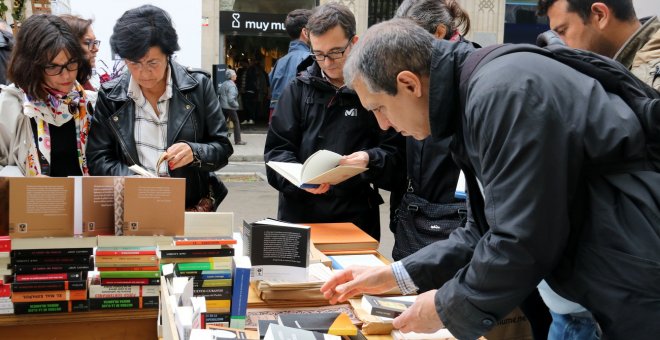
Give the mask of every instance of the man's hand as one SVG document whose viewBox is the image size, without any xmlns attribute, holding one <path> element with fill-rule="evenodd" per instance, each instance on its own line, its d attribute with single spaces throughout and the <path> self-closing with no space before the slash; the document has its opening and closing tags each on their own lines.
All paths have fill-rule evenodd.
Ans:
<svg viewBox="0 0 660 340">
<path fill-rule="evenodd" d="M 326 183 L 324 183 L 319 186 L 320 187 L 314 188 L 305 188 L 304 190 L 310 193 L 315 194 L 322 194 L 326 193 L 329 189 L 330 188 L 330 184 Z"/>
<path fill-rule="evenodd" d="M 377 267 L 355 266 L 350 266 L 347 268 L 337 273 L 324 284 L 320 289 L 324 296 L 332 304 L 339 302 L 343 302 L 359 293 L 378 294 L 386 292 L 397 287 L 397 284 L 394 275 L 390 266 Z"/>
<path fill-rule="evenodd" d="M 360 167 L 367 167 L 369 160 L 369 155 L 364 151 L 359 151 L 353 153 L 349 155 L 343 156 L 339 163 L 340 165 L 344 165 Z"/>
<path fill-rule="evenodd" d="M 431 290 L 419 295 L 416 299 L 414 304 L 403 312 L 401 315 L 394 319 L 392 324 L 394 328 L 398 329 L 405 333 L 413 331 L 420 333 L 431 333 L 435 332 L 444 326 L 437 313 L 435 306 L 435 295 L 438 290 Z"/>
<path fill-rule="evenodd" d="M 167 155 L 165 159 L 168 160 L 168 164 L 170 171 L 187 165 L 191 163 L 194 159 L 192 150 L 188 144 L 180 142 L 181 143 L 176 143 L 169 147 L 166 151 Z"/>
</svg>

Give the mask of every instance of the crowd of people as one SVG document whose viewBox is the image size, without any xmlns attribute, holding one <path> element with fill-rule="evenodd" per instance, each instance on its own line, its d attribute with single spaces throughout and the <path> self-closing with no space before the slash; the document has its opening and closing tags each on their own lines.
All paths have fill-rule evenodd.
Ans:
<svg viewBox="0 0 660 340">
<path fill-rule="evenodd" d="M 365 172 L 336 185 L 300 188 L 269 168 L 267 182 L 279 192 L 277 218 L 291 222 L 352 222 L 379 241 L 381 190 L 390 191 L 390 229 L 395 234 L 394 263 L 383 268 L 350 267 L 334 275 L 320 290 L 332 304 L 362 293 L 381 293 L 397 287 L 404 294 L 420 293 L 415 303 L 392 323 L 403 331 L 430 332 L 446 326 L 458 339 L 477 339 L 517 306 L 527 315 L 535 339 L 653 338 L 660 330 L 656 321 L 660 315 L 660 179 L 649 144 L 658 138 L 654 122 L 639 121 L 643 115 L 609 84 L 542 53 L 514 52 L 485 61 L 489 49 L 464 39 L 470 28 L 469 14 L 454 0 L 403 0 L 393 19 L 373 26 L 358 38 L 355 17 L 346 6 L 333 2 L 289 13 L 284 24 L 291 39 L 288 52 L 266 73 L 258 57 L 226 71 L 226 79 L 216 89 L 207 73 L 178 64 L 171 56 L 179 49 L 178 36 L 168 13 L 150 4 L 126 11 L 114 26 L 109 45 L 125 61 L 126 73 L 101 84 L 92 77 L 99 45 L 89 20 L 74 16 L 35 15 L 24 21 L 15 38 L 0 21 L 0 85 L 0 120 L 0 166 L 15 166 L 26 176 L 132 175 L 128 167 L 136 163 L 157 175 L 186 178 L 186 210 L 214 212 L 228 191 L 213 173 L 227 164 L 233 149 L 225 120 L 233 122 L 234 145 L 242 145 L 240 125 L 252 124 L 268 109 L 269 123 L 264 152 L 265 161 L 304 163 L 311 154 L 324 149 L 343 155 L 340 164 L 369 168 Z M 556 38 L 539 40 L 555 48 L 587 50 L 583 57 L 631 76 L 626 89 L 660 109 L 660 22 L 657 17 L 638 19 L 631 0 L 538 0 L 539 15 L 547 15 Z M 467 183 L 467 201 L 454 195 L 461 170 Z M 168 160 L 156 169 L 161 153 Z M 238 109 L 247 115 L 240 123 Z"/>
</svg>

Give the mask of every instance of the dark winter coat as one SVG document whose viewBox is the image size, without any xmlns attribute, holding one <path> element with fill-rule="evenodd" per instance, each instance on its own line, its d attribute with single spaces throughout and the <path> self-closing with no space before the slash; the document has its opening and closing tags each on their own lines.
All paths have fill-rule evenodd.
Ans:
<svg viewBox="0 0 660 340">
<path fill-rule="evenodd" d="M 208 75 L 201 72 L 193 72 L 174 62 L 171 62 L 172 94 L 169 105 L 167 140 L 167 147 L 178 142 L 186 142 L 191 148 L 196 160 L 189 165 L 170 171 L 170 177 L 186 178 L 186 207 L 194 206 L 203 197 L 207 197 L 209 192 L 209 173 L 225 166 L 233 151 L 231 144 L 227 137 L 227 128 L 213 84 Z M 130 78 L 130 73 L 126 72 L 122 77 L 103 84 L 98 99 L 90 130 L 86 156 L 91 175 L 103 175 L 122 176 L 135 174 L 127 168 L 134 164 L 140 164 L 134 137 L 135 103 L 127 95 Z"/>
<path fill-rule="evenodd" d="M 660 284 L 660 207 L 660 173 L 649 171 L 630 171 L 621 174 L 595 175 L 586 180 L 579 173 L 595 162 L 619 162 L 644 154 L 645 140 L 639 120 L 620 98 L 607 94 L 596 81 L 552 60 L 533 53 L 516 53 L 500 57 L 481 68 L 469 83 L 465 113 L 461 115 L 457 82 L 460 66 L 472 50 L 464 45 L 437 41 L 431 65 L 430 112 L 432 135 L 439 136 L 458 135 L 453 151 L 467 177 L 474 175 L 479 182 L 469 182 L 469 213 L 467 227 L 453 232 L 448 240 L 435 243 L 404 259 L 403 264 L 421 290 L 439 288 L 435 298 L 437 312 L 449 330 L 459 339 L 478 338 L 522 301 L 544 277 L 554 290 L 570 300 L 580 303 L 593 313 L 607 338 L 618 339 L 652 338 L 660 334 Z M 573 217 L 583 213 L 584 219 L 578 228 Z M 474 197 L 483 193 L 483 207 Z M 576 245 L 574 256 L 569 257 L 572 243 Z"/>
<path fill-rule="evenodd" d="M 316 62 L 309 58 L 300 67 L 309 66 L 285 89 L 277 104 L 266 140 L 265 151 L 265 161 L 295 162 L 302 163 L 314 152 L 324 149 L 345 155 L 358 151 L 366 151 L 369 156 L 368 171 L 332 187 L 326 194 L 315 195 L 297 187 L 271 169 L 267 169 L 268 182 L 280 192 L 279 199 L 278 218 L 291 222 L 353 222 L 376 238 L 379 234 L 379 205 L 384 201 L 371 185 L 375 183 L 378 187 L 389 189 L 389 179 L 402 172 L 403 161 L 394 143 L 401 142 L 402 137 L 392 130 L 385 132 L 381 131 L 373 114 L 362 107 L 355 92 L 345 87 L 337 89 L 323 78 Z"/>
</svg>

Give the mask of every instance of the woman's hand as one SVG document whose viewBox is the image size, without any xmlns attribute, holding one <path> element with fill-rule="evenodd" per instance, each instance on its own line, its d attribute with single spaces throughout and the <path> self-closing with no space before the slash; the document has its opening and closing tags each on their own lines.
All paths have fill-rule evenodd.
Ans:
<svg viewBox="0 0 660 340">
<path fill-rule="evenodd" d="M 166 151 L 167 155 L 165 159 L 168 160 L 168 165 L 170 170 L 174 170 L 190 164 L 194 159 L 192 150 L 188 144 L 180 142 L 181 143 L 176 143 L 169 147 Z"/>
</svg>

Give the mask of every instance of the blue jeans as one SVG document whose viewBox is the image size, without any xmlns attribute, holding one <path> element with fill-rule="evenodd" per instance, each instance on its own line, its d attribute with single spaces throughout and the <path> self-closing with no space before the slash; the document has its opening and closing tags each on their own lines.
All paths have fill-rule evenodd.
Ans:
<svg viewBox="0 0 660 340">
<path fill-rule="evenodd" d="M 548 335 L 548 340 L 596 340 L 600 339 L 598 326 L 596 322 L 590 314 L 579 316 L 572 314 L 558 314 L 550 311 L 553 319 Z"/>
</svg>

